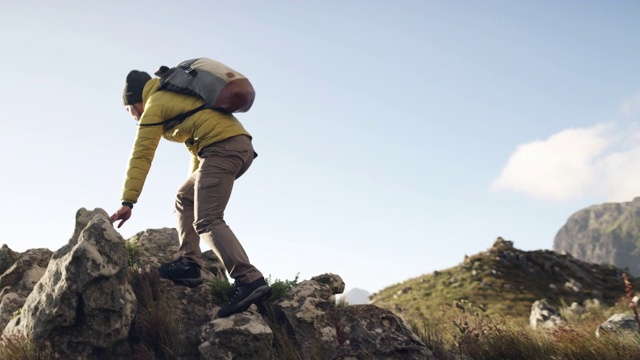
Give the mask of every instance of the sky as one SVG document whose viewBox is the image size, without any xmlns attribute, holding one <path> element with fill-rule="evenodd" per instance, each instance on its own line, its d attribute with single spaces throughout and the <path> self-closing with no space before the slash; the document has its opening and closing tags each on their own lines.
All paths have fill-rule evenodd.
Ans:
<svg viewBox="0 0 640 360">
<path fill-rule="evenodd" d="M 487 250 L 498 236 L 513 241 L 516 248 L 529 251 L 552 248 L 555 235 L 574 212 L 594 204 L 630 201 L 640 193 L 640 3 L 636 1 L 417 1 L 346 0 L 301 1 L 50 1 L 0 0 L 0 92 L 2 221 L 0 241 L 15 251 L 44 247 L 54 251 L 66 244 L 74 231 L 76 210 L 101 208 L 111 214 L 119 208 L 124 175 L 137 127 L 121 103 L 126 73 L 134 69 L 150 72 L 196 57 L 212 57 L 249 77 L 257 92 L 252 110 L 236 115 L 253 137 L 254 146 L 259 155 L 247 173 L 237 181 L 225 217 L 256 266 L 271 279 L 306 279 L 329 272 L 341 275 L 347 286 L 374 292 L 408 279 L 458 265 L 467 256 Z M 162 140 L 132 218 L 118 230 L 126 240 L 142 230 L 176 226 L 173 197 L 188 174 L 190 156 L 184 145 Z"/>
</svg>

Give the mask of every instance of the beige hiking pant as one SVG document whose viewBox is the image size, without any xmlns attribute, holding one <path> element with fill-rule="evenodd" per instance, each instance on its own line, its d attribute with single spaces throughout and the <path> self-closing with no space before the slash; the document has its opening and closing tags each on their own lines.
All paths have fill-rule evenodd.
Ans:
<svg viewBox="0 0 640 360">
<path fill-rule="evenodd" d="M 201 253 L 199 243 L 201 238 L 211 248 L 222 262 L 232 278 L 241 283 L 249 283 L 263 276 L 258 269 L 251 264 L 245 251 L 235 235 L 224 220 L 224 211 L 230 198 L 234 182 L 238 178 L 250 167 L 255 155 L 250 138 L 244 135 L 240 135 L 210 145 L 201 150 L 198 155 L 200 162 L 199 168 L 192 174 L 178 190 L 176 198 L 176 205 L 180 245 L 179 252 L 181 256 L 202 266 Z"/>
</svg>

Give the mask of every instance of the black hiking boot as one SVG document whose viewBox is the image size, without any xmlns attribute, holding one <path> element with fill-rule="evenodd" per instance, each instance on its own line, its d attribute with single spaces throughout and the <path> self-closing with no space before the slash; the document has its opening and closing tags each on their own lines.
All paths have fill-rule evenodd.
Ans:
<svg viewBox="0 0 640 360">
<path fill-rule="evenodd" d="M 264 278 L 260 278 L 249 284 L 238 284 L 238 282 L 234 283 L 233 291 L 230 297 L 230 300 L 228 304 L 220 309 L 218 313 L 219 318 L 227 317 L 233 314 L 245 311 L 253 304 L 266 300 L 271 295 L 271 287 L 265 282 Z"/>
<path fill-rule="evenodd" d="M 201 277 L 200 267 L 195 263 L 189 261 L 181 257 L 176 260 L 166 263 L 160 265 L 159 269 L 160 277 L 170 280 L 177 284 L 187 286 L 193 288 L 203 283 L 203 279 Z"/>
</svg>

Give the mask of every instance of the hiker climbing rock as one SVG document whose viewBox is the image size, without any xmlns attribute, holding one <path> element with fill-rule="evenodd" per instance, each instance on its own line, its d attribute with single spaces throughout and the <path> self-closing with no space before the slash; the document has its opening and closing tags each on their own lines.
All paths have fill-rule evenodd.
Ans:
<svg viewBox="0 0 640 360">
<path fill-rule="evenodd" d="M 202 283 L 201 273 L 202 262 L 199 244 L 201 239 L 215 252 L 235 282 L 234 291 L 228 304 L 220 309 L 218 316 L 223 317 L 246 310 L 251 305 L 268 297 L 271 291 L 262 274 L 250 261 L 243 247 L 223 217 L 235 181 L 247 171 L 257 154 L 253 149 L 251 136 L 232 112 L 246 111 L 251 107 L 255 94 L 249 81 L 241 74 L 211 59 L 201 58 L 186 61 L 173 68 L 161 67 L 155 79 L 145 72 L 134 70 L 127 75 L 123 98 L 126 109 L 138 123 L 137 133 L 126 172 L 122 195 L 122 205 L 110 218 L 119 228 L 131 217 L 133 206 L 137 203 L 161 137 L 174 142 L 184 143 L 191 154 L 191 174 L 177 191 L 175 202 L 180 245 L 176 260 L 160 265 L 160 276 L 180 285 L 195 287 Z"/>
</svg>

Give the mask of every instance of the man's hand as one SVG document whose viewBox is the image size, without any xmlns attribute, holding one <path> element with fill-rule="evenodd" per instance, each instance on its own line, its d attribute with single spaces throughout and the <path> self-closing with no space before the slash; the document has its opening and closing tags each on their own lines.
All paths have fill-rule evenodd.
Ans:
<svg viewBox="0 0 640 360">
<path fill-rule="evenodd" d="M 119 228 L 130 218 L 132 211 L 132 209 L 128 206 L 124 205 L 119 209 L 110 217 L 110 221 L 113 223 L 116 221 L 121 220 L 117 227 L 118 228 Z"/>
</svg>

